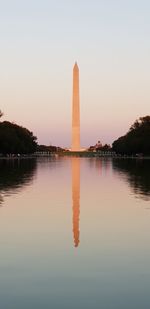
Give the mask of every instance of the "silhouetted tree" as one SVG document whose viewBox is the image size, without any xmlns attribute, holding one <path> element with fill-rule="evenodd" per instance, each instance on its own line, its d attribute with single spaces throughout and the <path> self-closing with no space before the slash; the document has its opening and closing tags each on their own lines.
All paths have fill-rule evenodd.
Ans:
<svg viewBox="0 0 150 309">
<path fill-rule="evenodd" d="M 107 151 L 105 152 L 110 151 L 111 151 L 111 146 L 107 144 L 106 143 L 103 147 L 102 145 L 102 151 Z"/>
<path fill-rule="evenodd" d="M 33 153 L 36 151 L 37 145 L 36 140 L 37 138 L 27 129 L 16 124 L 6 121 L 2 122 L 0 122 L 0 153 L 3 154 L 26 154 Z"/>
<path fill-rule="evenodd" d="M 150 155 L 150 116 L 146 116 L 144 117 L 140 117 L 138 121 L 137 119 L 132 126 L 130 128 L 127 134 L 126 135 L 119 138 L 115 141 L 113 143 L 113 150 L 118 153 L 123 154 L 133 155 L 138 154 Z"/>
<path fill-rule="evenodd" d="M 39 145 L 38 144 L 37 151 L 44 152 L 56 152 L 57 151 L 57 147 L 55 146 L 49 145 L 51 146 L 43 145 Z"/>
</svg>

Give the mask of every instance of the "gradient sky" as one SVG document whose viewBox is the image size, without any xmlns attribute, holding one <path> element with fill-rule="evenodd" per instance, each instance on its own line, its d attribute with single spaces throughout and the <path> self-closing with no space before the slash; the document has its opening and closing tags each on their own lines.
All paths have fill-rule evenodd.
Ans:
<svg viewBox="0 0 150 309">
<path fill-rule="evenodd" d="M 13 121 L 30 129 L 38 138 L 39 143 L 52 144 L 63 146 L 71 146 L 71 114 L 72 92 L 72 69 L 75 61 L 77 61 L 80 69 L 81 128 L 81 140 L 82 146 L 94 145 L 99 139 L 104 143 L 110 143 L 115 139 L 126 133 L 130 126 L 137 118 L 150 114 L 150 30 L 150 0 L 90 0 L 28 0 L 24 1 L 16 0 L 0 0 L 0 49 L 1 53 L 0 62 L 0 108 L 5 114 L 3 119 Z"/>
</svg>

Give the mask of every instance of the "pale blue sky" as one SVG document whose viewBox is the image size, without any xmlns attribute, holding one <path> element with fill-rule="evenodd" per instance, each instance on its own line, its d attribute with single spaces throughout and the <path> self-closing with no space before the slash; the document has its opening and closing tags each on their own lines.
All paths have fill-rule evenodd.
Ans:
<svg viewBox="0 0 150 309">
<path fill-rule="evenodd" d="M 129 127 L 138 117 L 150 114 L 150 2 L 145 0 L 141 1 L 127 0 L 95 0 L 91 1 L 79 0 L 73 1 L 69 0 L 41 1 L 30 0 L 22 1 L 5 0 L 0 2 L 0 48 L 1 52 L 0 63 L 0 107 L 5 114 L 5 119 L 21 124 L 32 130 L 38 137 L 40 143 L 49 143 L 69 146 L 71 142 L 71 107 L 72 85 L 72 66 L 77 60 L 80 70 L 81 124 L 81 138 L 83 146 L 94 144 L 99 138 L 103 143 L 112 141 L 127 131 Z"/>
</svg>

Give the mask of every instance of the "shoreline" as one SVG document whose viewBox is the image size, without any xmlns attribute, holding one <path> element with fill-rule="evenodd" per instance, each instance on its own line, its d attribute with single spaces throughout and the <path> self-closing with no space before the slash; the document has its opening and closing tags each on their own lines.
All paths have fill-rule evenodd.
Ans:
<svg viewBox="0 0 150 309">
<path fill-rule="evenodd" d="M 49 158 L 67 157 L 72 157 L 89 158 L 94 158 L 117 159 L 128 159 L 145 160 L 150 160 L 150 156 L 131 156 L 123 155 L 125 156 L 117 155 L 102 154 L 88 153 L 83 152 L 81 153 L 77 153 L 73 152 L 75 153 L 55 153 L 47 155 L 42 155 L 38 156 L 33 154 L 34 155 L 29 155 L 11 156 L 0 156 L 0 160 L 14 160 L 31 159 L 38 159 Z"/>
</svg>

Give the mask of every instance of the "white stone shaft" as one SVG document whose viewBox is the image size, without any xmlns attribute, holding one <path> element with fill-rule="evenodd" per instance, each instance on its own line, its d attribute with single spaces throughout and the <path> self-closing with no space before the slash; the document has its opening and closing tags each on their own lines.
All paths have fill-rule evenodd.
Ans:
<svg viewBox="0 0 150 309">
<path fill-rule="evenodd" d="M 79 69 L 77 63 L 75 63 L 73 70 L 73 91 L 72 108 L 72 151 L 79 151 L 80 149 L 80 106 L 79 89 Z"/>
</svg>

